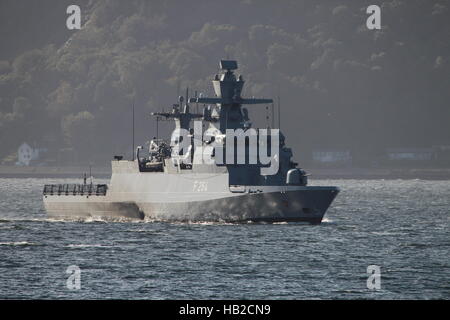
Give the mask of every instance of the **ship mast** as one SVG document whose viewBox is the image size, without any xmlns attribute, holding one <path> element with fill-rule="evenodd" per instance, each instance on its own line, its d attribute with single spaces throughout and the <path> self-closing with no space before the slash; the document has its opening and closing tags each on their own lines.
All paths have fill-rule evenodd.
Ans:
<svg viewBox="0 0 450 320">
<path fill-rule="evenodd" d="M 164 117 L 167 119 L 171 118 L 175 120 L 176 129 L 182 129 L 189 130 L 189 126 L 190 122 L 194 119 L 201 118 L 204 116 L 201 114 L 190 113 L 190 107 L 188 103 L 185 104 L 183 110 L 180 110 L 180 105 L 181 107 L 184 100 L 184 98 L 180 95 L 178 104 L 173 104 L 172 108 L 172 112 L 152 112 L 151 115 Z M 188 95 L 188 91 L 187 89 L 186 95 Z"/>
<path fill-rule="evenodd" d="M 268 99 L 242 98 L 241 95 L 244 83 L 243 77 L 240 74 L 237 78 L 232 72 L 238 68 L 236 60 L 221 60 L 219 65 L 221 72 L 214 77 L 213 84 L 216 97 L 214 98 L 202 97 L 195 97 L 188 100 L 191 103 L 216 104 L 220 111 L 220 129 L 224 134 L 226 129 L 230 129 L 245 128 L 245 124 L 248 120 L 246 113 L 241 107 L 244 104 L 266 104 L 273 103 L 273 99 Z"/>
</svg>

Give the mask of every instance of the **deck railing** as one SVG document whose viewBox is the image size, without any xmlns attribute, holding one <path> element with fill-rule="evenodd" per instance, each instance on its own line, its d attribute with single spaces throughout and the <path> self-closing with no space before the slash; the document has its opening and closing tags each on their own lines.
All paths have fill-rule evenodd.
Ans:
<svg viewBox="0 0 450 320">
<path fill-rule="evenodd" d="M 106 184 L 49 184 L 44 186 L 43 195 L 90 195 L 105 196 L 108 188 Z"/>
</svg>

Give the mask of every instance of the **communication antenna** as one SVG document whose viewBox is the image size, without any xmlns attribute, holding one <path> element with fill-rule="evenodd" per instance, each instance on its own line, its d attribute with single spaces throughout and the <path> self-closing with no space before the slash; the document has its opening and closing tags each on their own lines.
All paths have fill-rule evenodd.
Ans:
<svg viewBox="0 0 450 320">
<path fill-rule="evenodd" d="M 91 186 L 93 184 L 92 169 L 92 165 L 90 165 L 89 168 L 90 182 Z"/>
<path fill-rule="evenodd" d="M 135 136 L 135 100 L 133 97 L 132 110 L 132 161 L 134 161 L 134 154 Z"/>
<path fill-rule="evenodd" d="M 156 116 L 156 139 L 159 139 L 159 116 Z"/>
<path fill-rule="evenodd" d="M 280 113 L 281 106 L 280 102 L 280 98 L 279 94 L 277 98 L 278 102 L 278 127 L 281 131 L 281 120 L 280 116 L 281 112 Z"/>
<path fill-rule="evenodd" d="M 189 113 L 190 109 L 189 111 L 189 89 L 190 88 L 186 87 L 185 105 L 186 112 Z M 183 111 L 184 113 L 184 109 L 183 107 Z M 180 107 L 181 109 L 181 106 Z"/>
<path fill-rule="evenodd" d="M 274 103 L 272 102 L 271 108 L 271 112 L 272 120 L 271 118 L 272 122 L 271 120 L 272 124 L 272 128 L 276 127 L 275 126 L 274 121 L 275 121 L 274 108 Z"/>
<path fill-rule="evenodd" d="M 196 102 L 196 111 L 197 115 L 199 112 L 198 106 L 198 102 Z M 195 89 L 195 92 L 194 95 L 195 93 L 194 97 L 197 98 L 197 92 Z"/>
</svg>

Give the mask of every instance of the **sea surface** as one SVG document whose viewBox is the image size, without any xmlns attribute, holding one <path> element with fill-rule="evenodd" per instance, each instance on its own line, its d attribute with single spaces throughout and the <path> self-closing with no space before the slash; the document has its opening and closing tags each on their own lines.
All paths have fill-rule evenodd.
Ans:
<svg viewBox="0 0 450 320">
<path fill-rule="evenodd" d="M 68 183 L 72 179 L 0 179 L 0 299 L 257 299 L 450 299 L 450 235 L 449 230 L 450 208 L 450 181 L 398 180 L 315 180 L 310 185 L 337 185 L 342 190 L 319 225 L 292 223 L 277 224 L 175 223 L 150 221 L 132 222 L 88 220 L 74 221 L 53 220 L 46 217 L 42 204 L 42 188 L 45 183 Z M 369 275 L 367 269 L 371 264 L 380 267 L 380 289 L 369 289 L 367 283 Z M 70 273 L 69 265 L 79 267 L 79 282 L 74 281 L 76 274 Z"/>
</svg>

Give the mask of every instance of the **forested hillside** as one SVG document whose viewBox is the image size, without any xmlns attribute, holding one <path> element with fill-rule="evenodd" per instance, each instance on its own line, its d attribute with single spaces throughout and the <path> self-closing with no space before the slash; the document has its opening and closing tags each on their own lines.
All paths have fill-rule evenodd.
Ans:
<svg viewBox="0 0 450 320">
<path fill-rule="evenodd" d="M 82 18 L 82 29 L 70 31 L 66 27 L 68 1 L 14 1 L 1 0 L 0 107 L 0 160 L 12 153 L 24 141 L 56 150 L 65 149 L 73 150 L 77 160 L 99 161 L 117 154 L 129 155 L 131 151 L 131 106 L 134 99 L 136 108 L 136 139 L 141 145 L 155 134 L 155 122 L 149 116 L 150 112 L 168 108 L 186 88 L 212 95 L 211 80 L 217 70 L 220 58 L 236 59 L 246 82 L 243 96 L 274 97 L 280 96 L 282 108 L 281 126 L 299 161 L 314 148 L 332 147 L 346 148 L 368 155 L 388 147 L 425 147 L 438 144 L 450 144 L 450 9 L 449 1 L 407 0 L 391 0 L 378 2 L 382 9 L 382 31 L 368 30 L 366 25 L 368 1 L 327 1 L 217 1 L 203 0 L 181 1 L 119 1 L 79 1 Z M 250 114 L 256 125 L 265 126 L 266 106 L 250 106 Z M 169 133 L 172 124 L 164 124 L 162 129 Z"/>
</svg>

